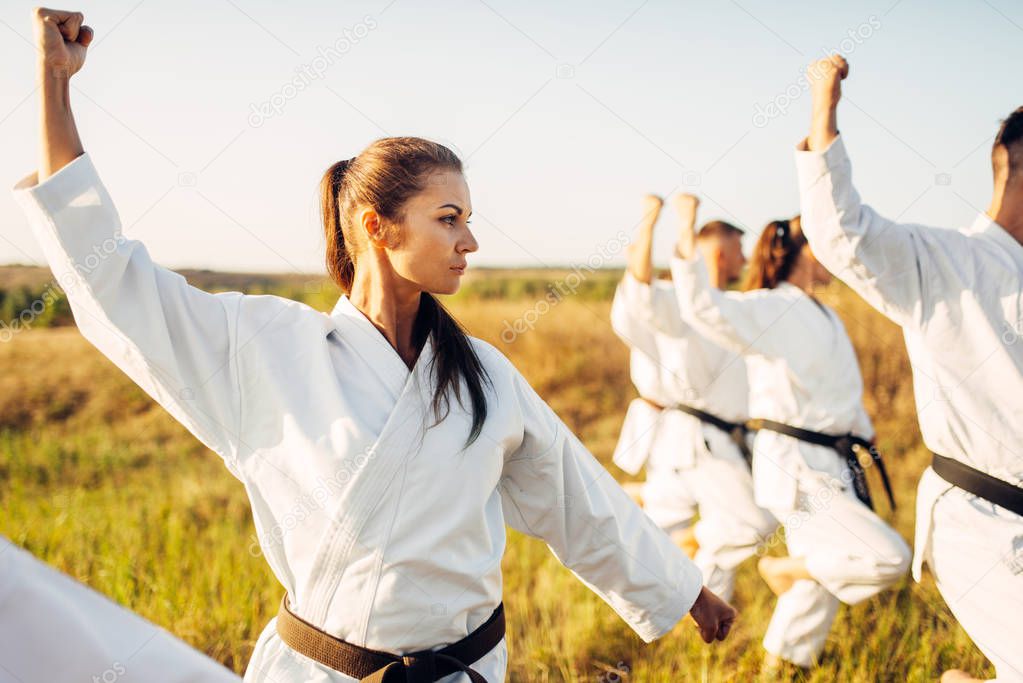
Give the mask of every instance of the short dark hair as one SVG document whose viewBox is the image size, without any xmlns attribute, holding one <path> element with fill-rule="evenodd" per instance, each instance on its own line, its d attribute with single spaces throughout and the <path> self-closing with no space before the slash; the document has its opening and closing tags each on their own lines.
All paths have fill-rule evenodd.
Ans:
<svg viewBox="0 0 1023 683">
<path fill-rule="evenodd" d="M 703 240 L 713 238 L 723 238 L 733 234 L 741 236 L 745 232 L 736 226 L 724 221 L 719 220 L 715 220 L 709 222 L 702 226 L 697 234 L 697 240 Z"/>
<path fill-rule="evenodd" d="M 994 141 L 993 152 L 1001 146 L 1005 147 L 1008 153 L 1008 177 L 1013 178 L 1023 178 L 1023 105 L 1003 120 Z"/>
</svg>

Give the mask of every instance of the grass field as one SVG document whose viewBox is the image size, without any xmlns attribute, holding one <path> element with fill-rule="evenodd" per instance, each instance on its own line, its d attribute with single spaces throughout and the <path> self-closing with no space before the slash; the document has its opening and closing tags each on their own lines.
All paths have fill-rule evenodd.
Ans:
<svg viewBox="0 0 1023 683">
<path fill-rule="evenodd" d="M 243 488 L 210 453 L 80 337 L 72 326 L 21 330 L 0 347 L 0 532 L 46 561 L 154 621 L 238 672 L 243 671 L 258 632 L 275 612 L 282 592 L 262 558 L 250 552 L 254 532 Z M 512 532 L 504 562 L 506 603 L 509 617 L 510 681 L 756 681 L 763 654 L 759 646 L 774 600 L 750 561 L 742 567 L 734 600 L 742 619 L 727 642 L 705 647 L 688 621 L 652 645 L 645 645 L 603 603 L 557 563 L 543 544 Z M 591 277 L 586 290 L 562 300 L 534 320 L 533 329 L 508 344 L 500 338 L 505 325 L 534 310 L 544 276 L 517 277 L 505 273 L 501 287 L 475 285 L 448 303 L 472 333 L 499 346 L 602 462 L 608 463 L 628 400 L 635 394 L 628 381 L 627 353 L 608 327 L 609 294 L 615 273 Z M 799 681 L 929 681 L 953 665 L 991 676 L 994 672 L 955 623 L 929 578 L 920 586 L 907 578 L 878 598 L 840 612 L 819 667 L 807 674 L 791 669 L 769 679 Z M 919 437 L 906 358 L 899 331 L 838 285 L 832 285 L 825 298 L 840 311 L 859 353 L 867 392 L 867 409 L 874 418 L 900 503 L 892 522 L 907 540 L 912 538 L 914 485 L 928 458 Z M 328 309 L 337 293 L 329 288 L 305 287 L 314 305 Z"/>
</svg>

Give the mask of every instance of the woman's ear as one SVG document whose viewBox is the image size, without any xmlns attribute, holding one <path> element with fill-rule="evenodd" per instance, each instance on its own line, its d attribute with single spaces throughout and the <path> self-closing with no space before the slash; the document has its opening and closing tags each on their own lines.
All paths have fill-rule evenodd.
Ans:
<svg viewBox="0 0 1023 683">
<path fill-rule="evenodd" d="M 364 208 L 359 212 L 358 221 L 370 245 L 377 248 L 385 248 L 389 246 L 386 231 L 380 216 L 373 208 Z"/>
</svg>

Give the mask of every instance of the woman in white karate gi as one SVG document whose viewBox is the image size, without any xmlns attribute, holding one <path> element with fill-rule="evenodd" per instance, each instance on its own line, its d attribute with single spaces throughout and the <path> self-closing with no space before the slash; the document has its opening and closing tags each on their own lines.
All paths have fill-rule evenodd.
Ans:
<svg viewBox="0 0 1023 683">
<path fill-rule="evenodd" d="M 837 314 L 812 296 L 813 287 L 831 278 L 814 258 L 795 220 L 771 222 L 759 237 L 750 265 L 744 292 L 723 292 L 710 286 L 704 262 L 694 247 L 693 229 L 683 226 L 671 267 L 682 317 L 712 340 L 746 356 L 750 389 L 749 412 L 755 418 L 827 434 L 854 434 L 869 441 L 875 434 L 862 404 L 862 379 L 852 344 Z M 753 470 L 755 501 L 772 512 L 784 525 L 789 557 L 762 557 L 759 570 L 779 599 L 763 641 L 768 668 L 785 661 L 809 668 L 819 657 L 840 601 L 851 605 L 872 596 L 897 581 L 908 569 L 911 552 L 899 535 L 855 496 L 849 464 L 836 450 L 761 428 L 754 439 Z"/>
<path fill-rule="evenodd" d="M 615 453 L 615 463 L 634 468 L 646 457 L 646 482 L 643 489 L 644 509 L 659 526 L 686 539 L 675 527 L 695 500 L 701 516 L 692 532 L 696 547 L 694 560 L 703 573 L 705 585 L 724 599 L 731 600 L 737 566 L 750 557 L 777 526 L 777 520 L 754 503 L 752 476 L 742 448 L 734 438 L 746 438 L 748 386 L 744 357 L 713 342 L 682 320 L 672 282 L 654 279 L 651 254 L 654 229 L 663 201 L 652 195 L 644 200 L 644 217 L 629 251 L 628 268 L 616 291 L 611 314 L 613 329 L 633 351 L 632 377 L 643 371 L 647 392 L 630 404 L 627 421 Z M 741 230 L 725 223 L 712 221 L 701 230 L 697 241 L 719 287 L 740 279 L 745 261 L 741 245 Z M 689 194 L 673 199 L 682 223 L 695 226 L 698 200 Z"/>
<path fill-rule="evenodd" d="M 386 138 L 328 169 L 321 185 L 329 273 L 345 292 L 329 315 L 278 296 L 204 293 L 152 262 L 143 243 L 123 236 L 116 210 L 77 134 L 68 100 L 68 78 L 82 65 L 91 31 L 82 26 L 82 14 L 42 10 L 38 23 L 45 34 L 41 166 L 15 189 L 84 336 L 220 457 L 247 490 L 262 551 L 288 596 L 260 636 L 245 676 L 248 681 L 456 680 L 503 681 L 507 660 L 501 603 L 505 524 L 545 540 L 556 555 L 648 642 L 669 632 L 688 611 L 707 642 L 726 637 L 736 612 L 701 585 L 700 571 L 632 501 L 499 351 L 465 333 L 432 295 L 455 292 L 476 242 L 468 226 L 471 203 L 459 160 L 447 147 L 418 138 Z"/>
<path fill-rule="evenodd" d="M 922 437 L 935 454 L 934 465 L 923 472 L 917 494 L 914 576 L 919 581 L 924 562 L 932 569 L 939 591 L 964 629 L 995 667 L 998 681 L 1023 681 L 1023 633 L 1019 627 L 1023 607 L 1023 391 L 1023 106 L 1003 121 L 992 146 L 993 195 L 987 212 L 979 212 L 971 225 L 957 230 L 894 222 L 863 203 L 852 181 L 851 165 L 837 127 L 837 108 L 849 64 L 838 55 L 812 64 L 807 71 L 813 90 L 813 116 L 810 132 L 795 153 L 807 237 L 825 265 L 867 301 L 903 329 L 913 373 L 915 399 Z M 950 670 L 942 681 L 979 681 L 960 670 Z M 983 489 L 969 482 L 986 480 Z"/>
</svg>

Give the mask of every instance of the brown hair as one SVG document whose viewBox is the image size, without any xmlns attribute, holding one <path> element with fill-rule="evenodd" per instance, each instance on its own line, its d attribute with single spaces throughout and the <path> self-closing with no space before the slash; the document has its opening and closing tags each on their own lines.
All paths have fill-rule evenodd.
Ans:
<svg viewBox="0 0 1023 683">
<path fill-rule="evenodd" d="M 713 238 L 723 238 L 733 234 L 742 235 L 743 230 L 728 222 L 719 220 L 713 220 L 703 225 L 697 234 L 696 239 L 703 240 Z"/>
<path fill-rule="evenodd" d="M 797 216 L 792 219 L 771 221 L 763 230 L 754 248 L 743 287 L 745 291 L 760 289 L 773 289 L 790 276 L 803 248 L 807 243 L 800 227 L 800 218 Z"/>
<path fill-rule="evenodd" d="M 1009 115 L 1002 123 L 997 134 L 993 145 L 992 154 L 1001 146 L 1005 147 L 1008 153 L 1008 163 L 1007 174 L 1009 178 L 1023 178 L 1023 127 L 1023 105 Z M 1000 170 L 996 168 L 996 173 Z"/>
<path fill-rule="evenodd" d="M 407 200 L 423 190 L 430 174 L 440 171 L 462 172 L 462 163 L 455 153 L 441 144 L 415 137 L 389 137 L 375 141 L 354 158 L 337 162 L 327 169 L 321 181 L 321 207 L 326 240 L 326 263 L 329 276 L 347 295 L 351 292 L 357 259 L 365 238 L 354 224 L 353 218 L 358 207 L 370 206 L 382 217 L 382 229 L 387 232 L 395 231 L 403 224 Z M 457 401 L 462 405 L 461 379 L 465 381 L 473 413 L 472 428 L 466 445 L 472 443 L 480 434 L 487 415 L 484 387 L 490 380 L 465 330 L 433 295 L 423 291 L 413 331 L 413 342 L 419 349 L 431 334 L 435 351 L 431 362 L 436 382 L 433 406 L 438 423 L 450 409 L 449 390 L 453 392 Z M 400 236 L 395 232 L 390 235 L 396 239 Z"/>
</svg>

